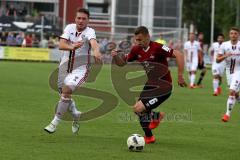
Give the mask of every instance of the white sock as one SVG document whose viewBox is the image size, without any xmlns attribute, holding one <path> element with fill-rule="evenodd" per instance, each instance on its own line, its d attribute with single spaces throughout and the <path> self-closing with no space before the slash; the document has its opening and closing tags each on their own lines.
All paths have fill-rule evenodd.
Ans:
<svg viewBox="0 0 240 160">
<path fill-rule="evenodd" d="M 61 120 L 62 119 L 60 119 L 56 116 L 54 116 L 54 118 L 51 122 L 53 125 L 57 126 Z"/>
<path fill-rule="evenodd" d="M 72 102 L 69 108 L 70 112 L 73 114 L 77 113 L 78 111 L 76 107 L 75 101 L 72 99 Z"/>
<path fill-rule="evenodd" d="M 236 100 L 235 96 L 229 96 L 227 102 L 227 109 L 226 113 L 229 117 L 230 115 L 232 110 L 235 104 Z"/>
<path fill-rule="evenodd" d="M 72 115 L 73 119 L 73 121 L 79 121 L 80 116 L 79 112 L 76 107 L 75 101 L 72 99 L 72 102 L 69 108 L 70 111 Z"/>
<path fill-rule="evenodd" d="M 191 74 L 190 79 L 190 85 L 193 86 L 195 81 L 195 74 Z"/>
<path fill-rule="evenodd" d="M 217 92 L 217 90 L 219 86 L 219 80 L 217 79 L 213 79 L 213 88 L 214 92 Z"/>
</svg>

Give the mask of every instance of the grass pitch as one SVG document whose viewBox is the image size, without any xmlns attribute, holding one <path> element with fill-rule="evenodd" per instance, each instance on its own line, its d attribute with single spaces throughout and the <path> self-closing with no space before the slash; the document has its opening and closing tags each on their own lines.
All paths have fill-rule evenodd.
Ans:
<svg viewBox="0 0 240 160">
<path fill-rule="evenodd" d="M 166 160 L 205 160 L 209 159 L 216 160 L 220 159 L 237 160 L 240 156 L 240 123 L 239 104 L 236 104 L 230 122 L 226 123 L 221 122 L 220 120 L 226 108 L 227 88 L 224 80 L 223 85 L 223 94 L 217 97 L 212 97 L 212 84 L 211 71 L 209 70 L 203 82 L 204 88 L 191 90 L 187 88 L 181 88 L 176 85 L 176 72 L 173 67 L 172 72 L 175 85 L 172 96 L 157 109 L 166 112 L 166 117 L 161 125 L 153 131 L 157 140 L 155 144 L 146 145 L 144 151 L 140 153 L 129 152 L 126 146 L 126 141 L 128 136 L 134 133 L 144 134 L 136 118 L 126 103 L 119 98 L 118 107 L 111 112 L 99 118 L 82 123 L 78 136 L 71 133 L 71 122 L 65 122 L 60 124 L 55 134 L 50 135 L 44 132 L 43 128 L 49 123 L 53 116 L 54 111 L 54 107 L 59 98 L 58 93 L 54 91 L 49 87 L 48 80 L 51 73 L 57 66 L 57 64 L 43 63 L 10 62 L 0 61 L 0 159 L 3 160 L 72 160 L 102 160 L 117 160 L 121 159 L 142 160 L 157 160 L 161 159 Z M 112 86 L 110 79 L 110 65 L 105 65 L 95 83 L 88 86 L 108 92 L 116 96 L 118 96 Z M 74 96 L 78 107 L 81 111 L 86 111 L 95 107 L 100 101 L 84 97 Z"/>
</svg>

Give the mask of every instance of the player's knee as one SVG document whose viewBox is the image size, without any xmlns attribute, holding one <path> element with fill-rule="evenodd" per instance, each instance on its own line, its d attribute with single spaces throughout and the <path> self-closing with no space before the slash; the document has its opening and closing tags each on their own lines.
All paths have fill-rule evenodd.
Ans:
<svg viewBox="0 0 240 160">
<path fill-rule="evenodd" d="M 135 113 L 141 113 L 145 111 L 146 110 L 145 107 L 141 101 L 139 101 L 134 105 L 133 110 Z"/>
<path fill-rule="evenodd" d="M 229 96 L 236 96 L 237 93 L 235 92 L 237 91 L 231 90 L 229 92 Z"/>
<path fill-rule="evenodd" d="M 70 87 L 66 86 L 64 86 L 62 90 L 62 97 L 67 98 L 71 98 L 72 91 Z"/>
</svg>

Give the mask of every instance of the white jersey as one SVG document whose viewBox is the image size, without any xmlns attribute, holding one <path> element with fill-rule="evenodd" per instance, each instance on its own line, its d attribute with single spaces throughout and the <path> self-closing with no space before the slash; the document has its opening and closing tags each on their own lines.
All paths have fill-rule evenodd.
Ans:
<svg viewBox="0 0 240 160">
<path fill-rule="evenodd" d="M 226 62 L 222 61 L 221 63 L 217 63 L 216 61 L 218 53 L 219 55 L 220 48 L 222 44 L 221 44 L 217 42 L 215 42 L 214 44 L 213 42 L 211 49 L 212 47 L 213 54 L 213 58 L 212 65 L 220 64 L 224 64 Z"/>
<path fill-rule="evenodd" d="M 72 66 L 76 65 L 78 66 L 82 65 L 87 64 L 90 62 L 90 53 L 91 47 L 89 41 L 92 39 L 96 39 L 96 37 L 95 30 L 89 27 L 86 27 L 82 32 L 78 32 L 76 26 L 76 24 L 68 24 L 64 30 L 64 33 L 59 37 L 67 40 L 71 43 L 82 41 L 84 42 L 83 46 L 75 50 L 71 51 L 64 51 L 64 53 L 61 59 L 60 65 L 62 65 L 64 63 L 68 63 L 68 66 Z M 77 60 L 76 58 L 77 57 L 81 57 L 79 58 Z M 82 61 L 80 62 L 79 63 L 79 59 Z"/>
<path fill-rule="evenodd" d="M 185 50 L 187 55 L 186 56 L 186 62 L 188 62 L 192 63 L 194 60 L 195 59 L 199 60 L 198 59 L 198 51 L 201 50 L 200 43 L 196 41 L 192 42 L 188 41 L 186 42 L 185 42 L 184 46 L 184 50 Z"/>
<path fill-rule="evenodd" d="M 82 32 L 78 32 L 76 28 L 76 24 L 70 24 L 66 26 L 66 27 L 63 34 L 59 37 L 68 40 L 69 43 L 73 43 L 81 41 L 85 42 L 84 43 L 81 47 L 75 50 L 69 51 L 63 51 L 63 55 L 60 62 L 58 73 L 58 86 L 60 93 L 63 86 L 65 85 L 69 86 L 72 90 L 73 91 L 80 85 L 85 82 L 86 79 L 88 75 L 89 70 L 88 65 L 90 62 L 90 53 L 91 47 L 89 41 L 92 39 L 96 39 L 95 30 L 87 26 Z"/>
<path fill-rule="evenodd" d="M 232 45 L 231 41 L 228 41 L 224 42 L 221 46 L 218 54 L 222 54 L 221 55 L 228 53 L 232 54 L 231 56 L 226 58 L 225 60 L 226 62 L 226 68 L 229 68 L 230 72 L 230 74 L 234 73 L 236 71 L 240 71 L 240 41 L 238 41 L 236 45 Z"/>
<path fill-rule="evenodd" d="M 200 43 L 196 41 L 192 42 L 191 41 L 187 41 L 187 43 L 186 41 L 184 45 L 185 55 L 186 53 L 185 57 L 185 61 L 186 69 L 189 73 L 191 71 L 195 71 L 197 70 L 198 62 L 198 51 L 201 50 Z"/>
</svg>

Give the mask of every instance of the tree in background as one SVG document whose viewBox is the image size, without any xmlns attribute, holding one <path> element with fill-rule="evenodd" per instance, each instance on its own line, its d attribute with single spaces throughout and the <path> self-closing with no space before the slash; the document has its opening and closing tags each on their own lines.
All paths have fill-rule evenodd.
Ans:
<svg viewBox="0 0 240 160">
<path fill-rule="evenodd" d="M 198 32 L 203 32 L 205 36 L 204 42 L 209 44 L 210 40 L 211 16 L 211 5 L 212 1 L 210 0 L 183 0 L 183 23 L 186 23 L 188 27 L 190 24 L 194 24 L 197 29 Z M 217 35 L 219 32 L 223 33 L 227 36 L 228 35 L 228 31 L 231 26 L 235 26 L 238 25 L 239 27 L 239 8 L 240 0 L 215 0 L 215 26 L 214 30 L 215 34 L 213 35 Z"/>
</svg>

